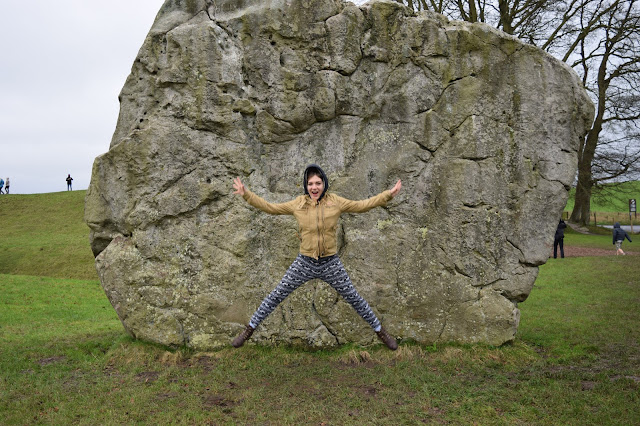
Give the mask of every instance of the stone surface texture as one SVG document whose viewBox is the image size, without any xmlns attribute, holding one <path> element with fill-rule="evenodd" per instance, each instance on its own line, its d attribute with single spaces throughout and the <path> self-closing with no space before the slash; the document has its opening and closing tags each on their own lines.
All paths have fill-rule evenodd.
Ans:
<svg viewBox="0 0 640 426">
<path fill-rule="evenodd" d="M 100 280 L 125 329 L 138 339 L 202 350 L 228 345 L 264 297 L 275 287 L 298 251 L 297 226 L 292 216 L 271 216 L 254 209 L 232 193 L 232 178 L 239 175 L 250 189 L 272 202 L 285 202 L 302 193 L 301 174 L 307 163 L 318 163 L 328 172 L 333 192 L 351 199 L 363 199 L 390 188 L 399 177 L 403 180 L 403 192 L 386 206 L 360 215 L 343 214 L 338 232 L 339 253 L 355 285 L 394 336 L 426 343 L 451 341 L 501 344 L 514 339 L 520 319 L 517 304 L 528 297 L 540 266 L 547 260 L 555 229 L 577 169 L 577 148 L 593 117 L 593 107 L 577 76 L 566 66 L 540 50 L 482 24 L 455 23 L 437 14 L 416 14 L 393 1 L 375 1 L 359 6 L 339 0 L 248 0 L 242 1 L 166 0 L 146 38 L 120 96 L 121 111 L 109 151 L 95 159 L 85 212 Z M 375 342 L 374 332 L 326 283 L 312 281 L 292 294 L 258 329 L 248 344 L 295 344 L 325 347 L 350 342 L 366 345 Z"/>
</svg>

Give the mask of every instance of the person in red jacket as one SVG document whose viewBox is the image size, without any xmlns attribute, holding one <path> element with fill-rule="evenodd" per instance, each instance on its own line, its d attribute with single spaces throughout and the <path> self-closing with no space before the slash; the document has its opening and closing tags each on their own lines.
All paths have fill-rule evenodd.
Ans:
<svg viewBox="0 0 640 426">
<path fill-rule="evenodd" d="M 373 329 L 385 345 L 392 350 L 397 349 L 397 342 L 383 327 L 367 302 L 358 294 L 337 254 L 336 234 L 337 222 L 341 213 L 346 212 L 354 213 L 365 212 L 375 207 L 384 205 L 401 190 L 401 183 L 399 179 L 394 187 L 366 200 L 352 201 L 327 192 L 329 184 L 326 174 L 319 166 L 312 164 L 305 169 L 303 176 L 303 186 L 306 193 L 286 203 L 274 204 L 266 201 L 246 188 L 239 178 L 234 179 L 234 194 L 240 195 L 251 205 L 271 214 L 286 214 L 295 216 L 300 230 L 300 253 L 286 272 L 280 283 L 263 301 L 254 314 L 242 333 L 233 340 L 232 345 L 238 349 L 253 333 L 257 326 L 292 292 L 303 284 L 313 279 L 321 279 L 333 287 Z"/>
</svg>

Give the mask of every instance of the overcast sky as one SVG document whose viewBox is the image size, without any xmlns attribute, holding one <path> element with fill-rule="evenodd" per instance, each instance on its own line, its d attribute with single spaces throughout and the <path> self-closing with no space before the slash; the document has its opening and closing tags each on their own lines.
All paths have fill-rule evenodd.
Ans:
<svg viewBox="0 0 640 426">
<path fill-rule="evenodd" d="M 113 0 L 103 1 L 81 0 L 38 0 L 27 2 L 20 0 L 0 0 L 4 16 L 0 31 L 2 46 L 0 58 L 0 178 L 11 180 L 10 192 L 17 194 L 52 192 L 66 190 L 65 176 L 72 174 L 74 189 L 86 189 L 89 184 L 92 164 L 95 157 L 107 151 L 116 124 L 119 108 L 118 95 L 129 73 L 134 60 L 164 0 Z"/>
<path fill-rule="evenodd" d="M 1 179 L 11 178 L 10 192 L 16 194 L 53 192 L 66 190 L 65 176 L 72 174 L 74 190 L 88 188 L 94 158 L 107 151 L 115 128 L 119 110 L 118 95 L 125 82 L 135 58 L 164 0 L 110 0 L 104 1 L 82 0 L 36 0 L 29 2 L 21 0 L 0 0 L 4 16 L 0 31 L 2 50 L 0 54 L 0 174 Z"/>
</svg>

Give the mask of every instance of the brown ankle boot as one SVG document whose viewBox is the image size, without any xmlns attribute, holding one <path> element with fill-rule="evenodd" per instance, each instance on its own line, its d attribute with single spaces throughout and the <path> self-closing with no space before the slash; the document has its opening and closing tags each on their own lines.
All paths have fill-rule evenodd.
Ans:
<svg viewBox="0 0 640 426">
<path fill-rule="evenodd" d="M 398 347 L 396 340 L 382 327 L 380 331 L 376 332 L 376 333 L 379 338 L 388 348 L 392 350 L 396 350 Z"/>
<path fill-rule="evenodd" d="M 253 328 L 249 325 L 247 325 L 243 332 L 238 335 L 231 343 L 233 347 L 238 348 L 242 346 L 246 340 L 250 338 L 253 333 L 255 329 Z"/>
</svg>

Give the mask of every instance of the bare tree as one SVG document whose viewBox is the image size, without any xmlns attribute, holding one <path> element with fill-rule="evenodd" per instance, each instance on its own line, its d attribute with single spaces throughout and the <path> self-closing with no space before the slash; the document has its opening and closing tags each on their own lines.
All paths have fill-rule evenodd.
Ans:
<svg viewBox="0 0 640 426">
<path fill-rule="evenodd" d="M 577 56 L 567 51 L 568 62 L 582 75 L 585 86 L 596 103 L 596 114 L 592 127 L 579 148 L 578 175 L 574 208 L 569 220 L 582 224 L 590 223 L 590 202 L 594 186 L 606 181 L 617 180 L 630 172 L 636 171 L 635 166 L 640 158 L 640 140 L 638 136 L 640 113 L 640 56 L 640 13 L 635 0 L 615 0 L 606 3 L 601 1 L 582 22 L 583 28 L 593 24 L 593 28 L 575 43 Z M 593 16 L 599 16 L 596 23 Z"/>
<path fill-rule="evenodd" d="M 442 14 L 445 14 L 445 8 L 451 0 L 394 0 L 397 2 L 406 5 L 410 8 L 416 11 L 431 11 Z"/>
<path fill-rule="evenodd" d="M 549 24 L 543 17 L 544 12 L 557 8 L 559 1 L 545 0 L 394 0 L 417 11 L 426 10 L 443 14 L 452 19 L 468 21 L 473 23 L 478 22 L 486 23 L 501 29 L 507 33 L 516 35 L 531 42 L 531 34 L 538 32 Z"/>
<path fill-rule="evenodd" d="M 596 106 L 596 116 L 591 128 L 579 147 L 578 170 L 575 205 L 570 220 L 587 225 L 590 215 L 590 200 L 593 192 L 603 184 L 637 177 L 640 160 L 640 13 L 637 0 L 443 0 L 437 2 L 433 0 L 396 0 L 417 10 L 429 10 L 445 14 L 452 19 L 460 19 L 472 22 L 484 22 L 548 51 L 571 66 L 578 73 Z"/>
</svg>

